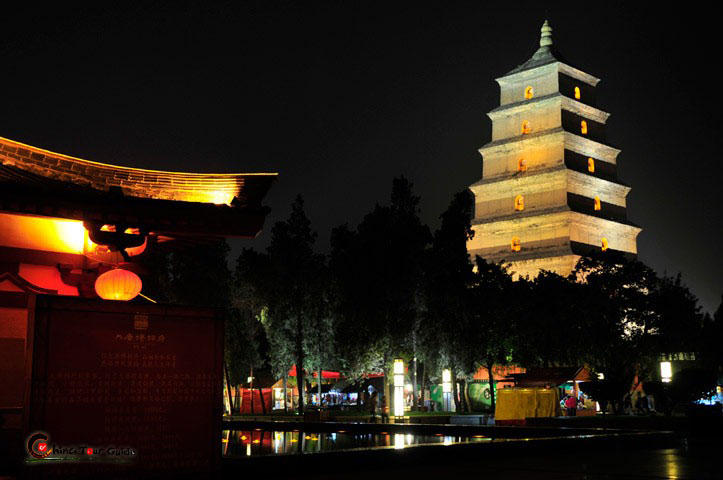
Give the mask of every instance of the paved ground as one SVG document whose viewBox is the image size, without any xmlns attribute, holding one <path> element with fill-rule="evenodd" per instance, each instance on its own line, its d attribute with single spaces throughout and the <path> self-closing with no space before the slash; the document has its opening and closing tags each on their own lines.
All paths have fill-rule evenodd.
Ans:
<svg viewBox="0 0 723 480">
<path fill-rule="evenodd" d="M 324 480 L 339 479 L 349 480 L 374 479 L 416 480 L 427 479 L 447 480 L 456 479 L 496 479 L 513 480 L 522 479 L 561 480 L 584 479 L 591 480 L 614 479 L 644 480 L 649 479 L 689 479 L 694 480 L 723 479 L 723 467 L 719 450 L 714 448 L 689 452 L 682 448 L 676 449 L 604 453 L 584 452 L 577 455 L 573 452 L 550 456 L 486 461 L 482 459 L 476 462 L 441 466 L 434 468 L 375 470 L 355 472 L 328 472 L 319 464 L 319 474 L 314 475 L 307 471 L 301 476 L 289 473 L 275 478 L 290 478 Z"/>
</svg>

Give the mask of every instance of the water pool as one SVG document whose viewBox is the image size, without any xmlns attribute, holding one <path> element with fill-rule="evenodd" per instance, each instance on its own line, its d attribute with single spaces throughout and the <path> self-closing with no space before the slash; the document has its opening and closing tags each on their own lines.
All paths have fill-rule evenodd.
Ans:
<svg viewBox="0 0 723 480">
<path fill-rule="evenodd" d="M 333 432 L 308 432 L 297 430 L 275 430 L 254 429 L 250 430 L 223 430 L 222 441 L 223 456 L 228 457 L 258 456 L 315 453 L 329 451 L 375 448 L 401 449 L 418 445 L 448 445 L 464 443 L 490 442 L 491 438 L 482 435 L 464 436 L 453 436 L 440 434 L 430 435 L 385 432 L 373 433 L 348 432 L 344 430 Z"/>
</svg>

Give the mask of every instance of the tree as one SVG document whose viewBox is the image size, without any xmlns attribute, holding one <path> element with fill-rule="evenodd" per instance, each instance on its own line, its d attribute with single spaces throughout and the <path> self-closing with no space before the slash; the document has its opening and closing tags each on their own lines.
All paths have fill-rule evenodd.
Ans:
<svg viewBox="0 0 723 480">
<path fill-rule="evenodd" d="M 227 363 L 229 367 L 229 377 L 239 384 L 249 375 L 252 379 L 251 386 L 253 386 L 254 370 L 258 371 L 266 365 L 266 360 L 271 356 L 275 361 L 278 350 L 269 345 L 269 341 L 264 322 L 268 315 L 263 296 L 259 290 L 259 286 L 265 284 L 268 264 L 267 258 L 250 249 L 244 249 L 237 262 L 234 278 L 234 288 L 232 292 L 232 302 L 235 314 L 226 329 L 227 347 Z M 252 391 L 251 393 L 251 402 L 255 401 Z"/>
<path fill-rule="evenodd" d="M 723 295 L 722 301 L 712 319 L 708 315 L 704 318 L 703 327 L 699 343 L 700 349 L 701 364 L 710 366 L 716 371 L 720 385 L 723 374 L 723 351 L 720 347 L 723 342 Z"/>
<path fill-rule="evenodd" d="M 605 391 L 621 395 L 617 398 L 611 398 L 614 410 L 618 412 L 622 398 L 629 391 L 636 376 L 639 382 L 649 375 L 650 358 L 658 355 L 653 346 L 652 338 L 656 330 L 655 291 L 658 279 L 653 270 L 636 260 L 628 260 L 617 254 L 604 252 L 590 257 L 581 257 L 569 279 L 581 281 L 578 298 L 587 313 L 582 320 L 586 322 L 584 328 L 589 333 L 585 337 L 586 361 L 594 374 L 603 373 L 607 387 Z"/>
<path fill-rule="evenodd" d="M 467 242 L 475 235 L 470 225 L 474 206 L 472 193 L 467 190 L 454 194 L 452 202 L 441 216 L 440 228 L 435 232 L 431 248 L 426 257 L 427 280 L 426 285 L 427 310 L 421 325 L 421 336 L 423 340 L 426 364 L 436 363 L 443 367 L 449 367 L 455 378 L 453 382 L 453 395 L 456 400 L 457 411 L 461 411 L 463 405 L 468 404 L 466 388 L 467 381 L 474 373 L 478 365 L 476 337 L 469 334 L 476 329 L 473 324 L 475 317 L 471 308 L 470 287 L 474 280 L 473 267 L 466 248 Z M 461 395 L 457 392 L 457 376 L 461 376 L 463 387 Z"/>
<path fill-rule="evenodd" d="M 693 352 L 700 353 L 702 346 L 701 334 L 703 330 L 705 319 L 697 299 L 682 281 L 682 277 L 679 273 L 676 277 L 664 276 L 658 280 L 654 294 L 654 306 L 656 313 L 653 329 L 653 348 L 659 353 Z"/>
<path fill-rule="evenodd" d="M 304 211 L 302 197 L 298 196 L 292 206 L 290 217 L 285 221 L 277 222 L 272 229 L 272 237 L 266 255 L 246 253 L 239 260 L 239 270 L 252 284 L 266 308 L 266 316 L 263 323 L 272 347 L 273 370 L 278 374 L 286 369 L 286 364 L 293 355 L 296 370 L 299 393 L 299 412 L 304 412 L 304 370 L 308 363 L 309 351 L 318 352 L 328 347 L 333 339 L 320 337 L 316 329 L 328 313 L 325 292 L 325 258 L 314 252 L 313 246 L 317 236 L 311 229 L 310 222 Z M 325 329 L 325 336 L 330 332 Z"/>
<path fill-rule="evenodd" d="M 332 235 L 332 268 L 338 295 L 335 308 L 339 316 L 339 352 L 345 367 L 357 372 L 361 365 L 358 359 L 363 359 L 366 367 L 380 365 L 388 381 L 394 357 L 410 351 L 413 358 L 416 345 L 415 333 L 423 306 L 422 295 L 422 257 L 432 235 L 419 218 L 419 198 L 413 195 L 411 183 L 403 177 L 393 179 L 391 201 L 389 206 L 376 206 L 372 212 L 366 215 L 355 231 L 343 226 L 335 229 Z M 389 399 L 389 384 L 385 381 L 385 396 Z"/>
<path fill-rule="evenodd" d="M 485 367 L 488 371 L 491 396 L 491 410 L 495 412 L 494 366 L 509 364 L 513 357 L 516 326 L 519 284 L 514 283 L 506 265 L 498 263 L 489 263 L 477 255 L 474 281 L 471 287 L 472 298 L 472 307 L 475 317 L 474 328 L 465 335 L 469 338 L 474 338 L 477 343 L 478 352 L 477 356 L 479 364 Z"/>
<path fill-rule="evenodd" d="M 587 355 L 587 345 L 584 340 L 588 335 L 585 306 L 580 302 L 581 286 L 573 280 L 553 272 L 542 270 L 534 280 L 521 279 L 516 282 L 517 328 L 515 332 L 515 362 L 528 367 L 541 366 L 559 366 L 582 365 Z"/>
</svg>

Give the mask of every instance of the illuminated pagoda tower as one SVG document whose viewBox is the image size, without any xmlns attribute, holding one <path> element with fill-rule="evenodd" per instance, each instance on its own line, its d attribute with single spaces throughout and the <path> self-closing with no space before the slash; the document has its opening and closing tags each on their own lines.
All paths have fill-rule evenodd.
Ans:
<svg viewBox="0 0 723 480">
<path fill-rule="evenodd" d="M 610 114 L 596 108 L 596 87 L 598 79 L 563 62 L 553 48 L 552 30 L 546 20 L 541 30 L 540 47 L 530 59 L 497 80 L 501 89 L 500 106 L 488 113 L 492 121 L 492 140 L 479 150 L 483 157 L 483 178 L 469 187 L 475 196 L 474 238 L 468 242 L 469 255 L 478 255 L 490 261 L 511 262 L 511 271 L 517 275 L 534 277 L 542 268 L 564 275 L 569 274 L 579 258 L 596 250 L 618 251 L 631 258 L 637 254 L 636 238 L 641 229 L 628 221 L 626 214 L 626 196 L 631 189 L 618 181 L 616 159 L 620 150 L 605 144 L 605 124 Z"/>
</svg>

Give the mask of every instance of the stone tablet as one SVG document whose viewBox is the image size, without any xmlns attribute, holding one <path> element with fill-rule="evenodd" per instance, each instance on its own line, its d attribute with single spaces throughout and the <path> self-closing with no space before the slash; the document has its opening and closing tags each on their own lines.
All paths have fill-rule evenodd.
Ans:
<svg viewBox="0 0 723 480">
<path fill-rule="evenodd" d="M 220 460 L 222 399 L 223 323 L 212 310 L 193 307 L 141 304 L 38 295 L 34 311 L 32 383 L 26 430 L 27 438 L 40 431 L 49 437 L 47 444 L 56 450 L 55 456 L 66 456 L 66 461 L 32 460 L 27 467 L 29 474 L 43 476 L 51 469 L 66 473 L 91 474 L 135 471 L 166 472 L 206 472 L 216 469 Z"/>
</svg>

